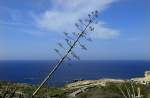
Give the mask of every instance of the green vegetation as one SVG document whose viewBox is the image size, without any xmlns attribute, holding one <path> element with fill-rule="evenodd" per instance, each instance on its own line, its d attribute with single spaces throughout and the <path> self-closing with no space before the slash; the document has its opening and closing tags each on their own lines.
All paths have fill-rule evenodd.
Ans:
<svg viewBox="0 0 150 98">
<path fill-rule="evenodd" d="M 1 81 L 0 84 L 0 98 L 3 96 L 4 96 L 4 92 L 8 91 L 8 95 L 7 93 L 8 97 L 16 87 L 16 96 L 21 96 L 19 95 L 25 96 L 22 98 L 30 98 L 33 92 L 33 91 L 38 87 L 34 85 L 24 84 L 11 83 L 9 82 Z M 62 88 L 48 87 L 43 87 L 40 91 L 35 97 L 38 98 L 44 98 L 51 97 L 62 98 L 66 98 L 66 96 L 65 92 Z"/>
<path fill-rule="evenodd" d="M 107 83 L 106 86 L 104 86 L 98 85 L 94 87 L 90 87 L 86 89 L 85 90 L 85 91 L 80 93 L 75 97 L 73 98 L 150 98 L 150 85 L 145 85 L 132 83 L 132 85 L 130 82 L 126 82 L 124 83 Z M 7 97 L 11 95 L 14 90 L 15 89 L 16 89 L 15 98 L 27 98 L 31 98 L 33 91 L 38 87 L 34 85 L 24 84 L 13 83 L 2 81 L 0 83 L 0 98 L 2 98 L 2 96 L 4 96 L 5 91 L 8 91 L 8 93 L 5 98 L 13 98 L 15 97 Z M 38 94 L 38 95 L 35 96 L 35 98 L 71 98 L 66 96 L 70 95 L 69 94 L 73 92 L 73 90 L 71 91 L 67 90 L 64 88 L 46 87 L 43 87 Z M 140 93 L 141 97 L 133 97 L 135 96 L 133 95 L 138 96 L 138 91 L 140 87 Z M 20 95 L 20 94 L 24 97 L 19 97 Z M 124 92 L 124 96 L 122 92 L 122 90 Z"/>
<path fill-rule="evenodd" d="M 133 83 L 132 86 L 130 82 L 126 82 L 126 83 L 117 84 L 113 83 L 108 83 L 107 86 L 103 87 L 104 86 L 98 86 L 91 88 L 87 90 L 83 93 L 79 94 L 76 98 L 146 98 L 150 98 L 150 85 L 146 85 L 138 84 Z M 139 97 L 138 94 L 138 88 L 140 88 L 140 92 L 141 96 Z M 123 95 L 120 89 L 122 89 L 122 90 L 126 96 Z M 133 91 L 134 93 L 135 91 L 135 96 L 131 96 L 134 94 Z M 133 89 L 134 87 L 134 91 Z M 129 90 L 129 94 L 128 92 Z"/>
</svg>

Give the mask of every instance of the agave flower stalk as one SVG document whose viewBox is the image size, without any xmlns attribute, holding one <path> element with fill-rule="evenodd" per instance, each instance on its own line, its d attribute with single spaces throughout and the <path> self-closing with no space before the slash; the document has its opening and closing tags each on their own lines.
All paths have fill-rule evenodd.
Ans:
<svg viewBox="0 0 150 98">
<path fill-rule="evenodd" d="M 81 33 L 77 33 L 77 34 L 74 33 L 75 36 L 76 34 L 76 39 L 72 40 L 74 41 L 72 43 L 69 39 L 65 39 L 65 40 L 67 43 L 69 47 L 70 48 L 65 50 L 67 50 L 65 54 L 60 59 L 57 63 L 57 64 L 54 65 L 54 67 L 48 74 L 41 83 L 37 89 L 33 92 L 32 97 L 36 95 L 41 88 L 51 77 L 59 67 L 65 60 L 66 58 L 69 59 L 68 55 L 70 54 L 75 58 L 79 60 L 80 58 L 72 51 L 73 49 L 77 44 L 77 43 L 81 43 L 79 42 L 80 38 L 81 38 L 85 37 L 86 39 L 85 35 L 87 34 L 87 30 L 93 31 L 95 29 L 90 25 L 93 23 L 94 23 L 98 15 L 98 11 L 95 11 L 88 15 L 89 16 L 88 20 L 87 18 L 85 22 L 88 24 L 83 23 L 82 19 L 81 21 L 80 19 L 80 24 L 75 23 L 75 25 L 77 28 Z M 80 47 L 85 50 L 86 50 L 88 49 L 84 46 L 80 44 Z M 58 49 L 54 49 L 55 52 L 59 55 L 60 55 L 60 53 Z M 63 45 L 61 43 L 57 44 L 64 49 Z M 68 37 L 68 33 L 65 32 L 64 34 L 65 34 L 67 38 L 69 38 L 71 37 Z M 83 27 L 84 25 L 84 29 Z"/>
</svg>

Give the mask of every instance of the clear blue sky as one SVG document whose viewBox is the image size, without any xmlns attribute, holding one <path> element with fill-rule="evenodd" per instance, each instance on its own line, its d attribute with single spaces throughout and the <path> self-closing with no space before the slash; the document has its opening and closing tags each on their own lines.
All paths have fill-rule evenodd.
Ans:
<svg viewBox="0 0 150 98">
<path fill-rule="evenodd" d="M 95 27 L 96 31 L 91 34 L 92 39 L 93 37 L 93 42 L 89 42 L 83 41 L 83 43 L 87 45 L 89 51 L 83 51 L 79 48 L 75 50 L 82 59 L 97 60 L 110 59 L 133 60 L 150 60 L 150 0 L 73 0 L 75 1 L 69 0 L 0 0 L 0 59 L 10 60 L 15 59 L 15 60 L 20 59 L 47 59 L 54 59 L 58 57 L 53 50 L 57 46 L 56 42 L 63 42 L 64 38 L 62 32 L 65 31 L 72 32 L 70 31 L 75 31 L 74 22 L 79 18 L 83 18 L 91 11 L 96 9 L 100 11 L 98 22 L 99 20 L 99 24 Z"/>
</svg>

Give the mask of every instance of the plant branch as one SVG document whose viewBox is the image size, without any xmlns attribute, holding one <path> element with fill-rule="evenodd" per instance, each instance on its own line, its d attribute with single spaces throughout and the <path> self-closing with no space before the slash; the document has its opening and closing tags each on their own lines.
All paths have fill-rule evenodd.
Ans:
<svg viewBox="0 0 150 98">
<path fill-rule="evenodd" d="M 75 46 L 76 44 L 85 32 L 89 26 L 92 22 L 92 21 L 91 19 L 84 29 L 77 38 L 74 42 L 66 53 L 55 66 L 44 79 L 39 86 L 34 92 L 32 95 L 32 97 L 36 95 L 41 88 L 47 81 L 52 75 L 59 67 L 63 62 L 65 59 Z"/>
</svg>

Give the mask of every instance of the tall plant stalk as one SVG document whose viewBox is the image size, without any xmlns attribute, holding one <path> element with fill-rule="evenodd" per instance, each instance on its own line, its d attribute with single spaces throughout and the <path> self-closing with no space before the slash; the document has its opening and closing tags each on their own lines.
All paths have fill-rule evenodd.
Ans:
<svg viewBox="0 0 150 98">
<path fill-rule="evenodd" d="M 94 11 L 96 12 L 93 12 L 87 16 L 89 17 L 88 20 L 87 24 L 85 24 L 80 20 L 80 24 L 81 22 L 83 26 L 84 25 L 84 29 L 82 29 L 83 30 L 79 32 L 82 32 L 77 34 L 77 38 L 74 40 L 73 44 L 69 43 L 68 43 L 70 47 L 69 48 L 66 52 L 64 56 L 62 56 L 62 57 L 58 62 L 58 63 L 54 65 L 54 67 L 48 74 L 41 83 L 35 91 L 33 92 L 32 97 L 34 97 L 39 91 L 42 87 L 48 80 L 48 79 L 52 78 L 51 77 L 56 71 L 59 67 L 64 61 L 67 57 L 68 59 L 68 55 L 71 53 L 73 56 L 74 57 L 80 59 L 74 54 L 73 54 L 72 50 L 76 45 L 77 43 L 81 43 L 79 42 L 80 38 L 85 37 L 86 39 L 85 35 L 88 28 L 89 29 L 92 31 L 95 29 L 90 26 L 95 20 L 95 19 L 98 15 L 98 11 Z M 86 50 L 86 47 L 80 44 L 81 48 Z M 80 28 L 78 24 L 75 24 L 78 29 L 81 30 L 81 28 Z M 59 51 L 56 49 L 55 50 L 58 54 Z M 61 44 L 58 45 L 63 46 Z M 68 35 L 67 33 L 66 35 Z M 69 41 L 68 39 L 67 41 Z"/>
</svg>

